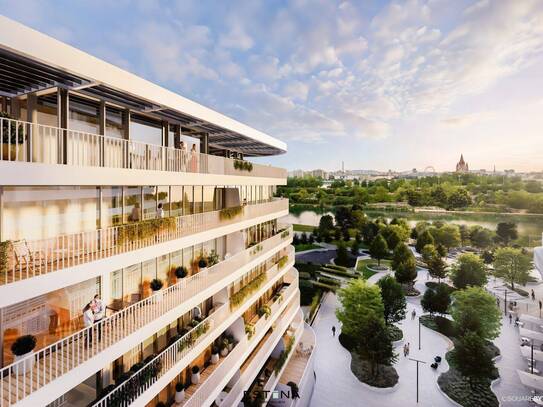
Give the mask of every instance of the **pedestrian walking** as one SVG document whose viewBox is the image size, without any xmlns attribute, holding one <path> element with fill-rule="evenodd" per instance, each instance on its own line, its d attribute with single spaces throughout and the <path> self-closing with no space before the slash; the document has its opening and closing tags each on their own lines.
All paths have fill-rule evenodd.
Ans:
<svg viewBox="0 0 543 407">
<path fill-rule="evenodd" d="M 414 308 L 411 314 L 412 320 L 414 320 L 416 316 L 416 311 Z"/>
<path fill-rule="evenodd" d="M 410 350 L 410 344 L 408 341 L 407 346 L 407 356 L 409 356 Z"/>
<path fill-rule="evenodd" d="M 500 306 L 500 300 L 497 296 L 496 301 L 498 309 Z"/>
<path fill-rule="evenodd" d="M 509 313 L 509 319 L 510 325 L 512 322 L 512 315 L 513 314 Z"/>
<path fill-rule="evenodd" d="M 532 301 L 535 301 L 535 294 L 533 289 L 531 289 L 531 295 Z"/>
<path fill-rule="evenodd" d="M 404 344 L 403 349 L 403 353 L 405 358 L 407 355 L 407 344 Z"/>
<path fill-rule="evenodd" d="M 335 325 L 334 327 L 333 325 L 332 328 L 333 337 L 335 337 L 336 329 Z"/>
<path fill-rule="evenodd" d="M 541 300 L 538 301 L 539 307 L 539 315 L 540 315 L 539 317 L 541 318 L 541 314 L 543 306 L 543 304 Z"/>
</svg>

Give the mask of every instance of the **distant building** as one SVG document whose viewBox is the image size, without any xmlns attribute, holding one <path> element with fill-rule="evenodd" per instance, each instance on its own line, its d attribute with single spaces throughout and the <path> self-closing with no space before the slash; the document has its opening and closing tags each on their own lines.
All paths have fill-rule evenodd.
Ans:
<svg viewBox="0 0 543 407">
<path fill-rule="evenodd" d="M 327 179 L 328 177 L 328 173 L 325 171 L 321 169 L 317 169 L 310 171 L 306 172 L 306 175 L 309 175 L 318 178 Z"/>
<path fill-rule="evenodd" d="M 468 163 L 464 161 L 463 155 L 462 153 L 459 161 L 456 165 L 456 172 L 465 173 L 469 172 L 469 168 Z"/>
<path fill-rule="evenodd" d="M 300 169 L 296 170 L 290 171 L 288 173 L 288 177 L 301 178 L 304 176 L 304 171 Z"/>
</svg>

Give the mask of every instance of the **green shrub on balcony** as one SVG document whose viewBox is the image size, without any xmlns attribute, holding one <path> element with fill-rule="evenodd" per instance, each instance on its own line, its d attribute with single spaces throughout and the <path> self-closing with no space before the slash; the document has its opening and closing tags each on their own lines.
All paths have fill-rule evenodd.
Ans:
<svg viewBox="0 0 543 407">
<path fill-rule="evenodd" d="M 251 339 L 255 333 L 255 327 L 253 324 L 249 323 L 245 324 L 245 332 L 247 335 L 248 339 Z"/>
<path fill-rule="evenodd" d="M 0 242 L 0 274 L 4 274 L 7 273 L 8 269 L 8 255 L 11 245 L 11 241 L 2 241 L 4 242 Z"/>
<path fill-rule="evenodd" d="M 253 164 L 251 162 L 242 160 L 234 160 L 234 168 L 241 171 L 245 171 L 252 172 L 253 168 Z"/>
<path fill-rule="evenodd" d="M 241 214 L 243 210 L 243 206 L 233 206 L 235 207 L 230 207 L 221 209 L 219 212 L 219 216 L 220 220 L 229 220 Z"/>
<path fill-rule="evenodd" d="M 288 357 L 288 356 L 292 350 L 294 343 L 294 337 L 290 336 L 289 336 L 284 340 L 288 341 L 285 348 L 281 353 L 275 365 L 274 370 L 274 371 L 277 376 L 286 362 Z"/>
<path fill-rule="evenodd" d="M 2 120 L 2 143 L 5 144 L 12 144 L 12 145 L 24 143 L 24 129 L 22 123 L 17 126 L 15 121 Z M 0 119 L 7 119 L 16 120 L 6 112 L 0 112 Z"/>
<path fill-rule="evenodd" d="M 179 343 L 177 349 L 179 353 L 190 347 L 195 343 L 198 338 L 208 332 L 210 326 L 209 321 L 205 320 L 205 321 L 199 323 L 191 330 L 183 336 Z M 194 325 L 195 320 L 191 321 Z"/>
<path fill-rule="evenodd" d="M 263 305 L 263 306 L 259 308 L 258 313 L 259 317 L 260 317 L 264 316 L 266 320 L 267 319 L 270 317 L 271 313 L 271 308 L 267 305 Z"/>
<path fill-rule="evenodd" d="M 255 255 L 261 251 L 263 250 L 263 246 L 260 244 L 256 244 L 258 245 L 253 246 L 252 250 L 250 252 L 251 255 Z"/>
<path fill-rule="evenodd" d="M 287 263 L 289 259 L 288 255 L 284 255 L 286 256 L 282 256 L 277 263 L 278 267 L 278 269 L 282 269 Z"/>
<path fill-rule="evenodd" d="M 230 307 L 232 311 L 239 306 L 251 295 L 261 287 L 266 280 L 266 274 L 267 273 L 263 272 L 252 280 L 247 284 L 235 293 L 230 297 Z"/>
<path fill-rule="evenodd" d="M 127 242 L 133 242 L 153 237 L 162 232 L 172 232 L 176 230 L 176 217 L 167 217 L 163 218 L 151 219 L 119 226 L 118 231 L 118 244 L 123 244 Z"/>
<path fill-rule="evenodd" d="M 290 234 L 290 233 L 289 229 L 284 230 L 281 234 L 281 238 L 285 238 L 289 236 Z"/>
</svg>

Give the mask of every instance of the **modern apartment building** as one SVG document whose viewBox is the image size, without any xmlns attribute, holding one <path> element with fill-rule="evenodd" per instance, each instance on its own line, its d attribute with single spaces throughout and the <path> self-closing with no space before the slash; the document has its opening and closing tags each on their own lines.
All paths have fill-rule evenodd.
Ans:
<svg viewBox="0 0 543 407">
<path fill-rule="evenodd" d="M 286 183 L 286 170 L 249 162 L 247 158 L 285 153 L 285 143 L 29 28 L 0 16 L 0 271 L 0 406 L 160 406 L 250 406 L 272 404 L 308 406 L 313 386 L 312 351 L 316 340 L 300 309 L 291 227 L 279 222 L 288 212 L 288 200 L 274 198 L 275 187 Z"/>
</svg>

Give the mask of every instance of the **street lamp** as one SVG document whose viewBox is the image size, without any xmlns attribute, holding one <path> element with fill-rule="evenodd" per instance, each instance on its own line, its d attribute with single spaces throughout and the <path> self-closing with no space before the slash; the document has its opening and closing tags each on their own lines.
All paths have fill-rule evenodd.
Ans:
<svg viewBox="0 0 543 407">
<path fill-rule="evenodd" d="M 416 401 L 417 405 L 419 401 L 419 363 L 427 364 L 424 361 L 412 358 L 409 358 L 409 360 L 417 362 L 416 363 Z"/>
<path fill-rule="evenodd" d="M 420 317 L 419 315 L 418 322 L 418 347 L 420 351 L 421 349 L 421 324 Z"/>
</svg>

